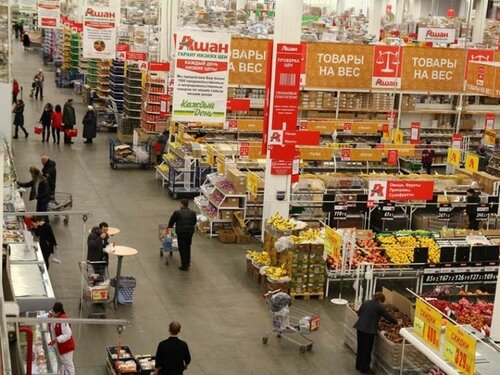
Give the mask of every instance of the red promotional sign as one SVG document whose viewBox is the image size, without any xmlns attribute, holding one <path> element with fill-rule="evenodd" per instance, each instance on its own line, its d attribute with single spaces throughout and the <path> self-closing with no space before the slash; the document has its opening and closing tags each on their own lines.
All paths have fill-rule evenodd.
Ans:
<svg viewBox="0 0 500 375">
<path fill-rule="evenodd" d="M 394 166 L 398 165 L 398 150 L 388 150 L 387 155 L 387 164 L 390 166 Z"/>
<path fill-rule="evenodd" d="M 250 99 L 248 98 L 232 98 L 227 100 L 227 110 L 232 111 L 242 111 L 246 112 L 250 110 Z"/>
<path fill-rule="evenodd" d="M 146 53 L 140 52 L 135 52 L 127 51 L 126 54 L 126 60 L 139 61 L 145 61 L 146 59 Z"/>
<path fill-rule="evenodd" d="M 166 62 L 149 62 L 149 69 L 150 71 L 159 72 L 169 72 L 170 70 L 170 63 Z"/>
<path fill-rule="evenodd" d="M 126 54 L 129 50 L 129 45 L 124 43 L 121 43 L 116 45 L 116 55 L 117 59 L 124 60 L 126 59 Z"/>
<path fill-rule="evenodd" d="M 163 94 L 165 95 L 161 95 L 160 100 L 160 112 L 159 117 L 162 118 L 166 118 L 168 117 L 169 109 L 170 95 Z"/>
<path fill-rule="evenodd" d="M 343 127 L 344 132 L 351 132 L 352 130 L 352 123 L 345 123 L 344 122 Z"/>
<path fill-rule="evenodd" d="M 49 18 L 41 17 L 41 23 L 40 27 L 56 27 L 57 25 L 57 19 L 53 18 Z"/>
<path fill-rule="evenodd" d="M 459 149 L 461 149 L 462 135 L 463 134 L 457 133 L 453 135 L 452 140 L 452 148 Z"/>
<path fill-rule="evenodd" d="M 320 144 L 320 132 L 318 131 L 302 131 L 304 130 L 296 132 L 296 136 L 297 144 L 302 145 L 315 146 Z"/>
<path fill-rule="evenodd" d="M 420 122 L 411 122 L 410 135 L 410 144 L 419 144 L 420 142 Z"/>
<path fill-rule="evenodd" d="M 294 160 L 293 159 L 289 160 L 273 160 L 275 159 L 271 160 L 271 174 L 274 175 L 292 175 L 293 169 Z"/>
<path fill-rule="evenodd" d="M 303 87 L 306 83 L 306 79 L 307 59 L 307 46 L 308 46 L 306 42 L 302 42 L 301 44 L 302 48 L 302 55 L 301 70 L 300 83 Z"/>
<path fill-rule="evenodd" d="M 495 113 L 488 113 L 486 114 L 485 123 L 485 128 L 488 129 L 494 129 L 495 125 Z"/>
<path fill-rule="evenodd" d="M 293 160 L 296 154 L 296 149 L 295 144 L 287 144 L 281 147 L 272 147 L 270 150 L 270 158 L 274 160 L 274 159 L 279 160 Z"/>
<path fill-rule="evenodd" d="M 227 121 L 229 130 L 234 131 L 236 131 L 238 127 L 238 125 L 237 120 L 232 119 Z"/>
<path fill-rule="evenodd" d="M 372 76 L 372 88 L 401 88 L 401 80 L 403 56 L 403 48 L 398 46 L 376 45 L 374 48 L 373 71 Z"/>
<path fill-rule="evenodd" d="M 494 50 L 469 49 L 468 51 L 467 49 L 466 67 L 465 71 L 466 77 L 464 78 L 467 78 L 467 74 L 468 70 L 469 62 L 492 62 L 495 60 L 494 57 Z"/>
<path fill-rule="evenodd" d="M 249 158 L 250 148 L 250 143 L 248 142 L 241 142 L 240 145 L 239 151 L 239 155 L 240 159 L 247 159 Z"/>
<path fill-rule="evenodd" d="M 344 161 L 350 161 L 351 150 L 349 149 L 342 149 L 341 152 L 341 160 Z"/>
<path fill-rule="evenodd" d="M 224 62 L 212 61 L 191 60 L 187 59 L 178 59 L 176 63 L 176 67 L 193 72 L 203 74 L 209 73 L 213 73 L 225 71 L 228 69 L 228 63 Z"/>
</svg>

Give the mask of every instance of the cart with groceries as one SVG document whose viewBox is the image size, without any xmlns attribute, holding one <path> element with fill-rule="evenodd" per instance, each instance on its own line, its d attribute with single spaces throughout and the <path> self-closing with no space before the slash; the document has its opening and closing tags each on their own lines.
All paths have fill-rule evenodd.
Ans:
<svg viewBox="0 0 500 375">
<path fill-rule="evenodd" d="M 160 258 L 165 254 L 166 265 L 169 265 L 169 256 L 171 257 L 173 256 L 173 252 L 178 251 L 178 243 L 173 229 L 169 231 L 168 225 L 160 224 L 159 227 L 159 239 L 161 243 L 160 252 Z"/>
<path fill-rule="evenodd" d="M 320 325 L 320 316 L 291 306 L 292 304 L 292 297 L 279 289 L 267 293 L 263 295 L 269 305 L 270 321 L 271 328 L 262 338 L 263 343 L 267 344 L 270 336 L 274 335 L 278 338 L 283 338 L 298 346 L 301 353 L 311 350 L 314 342 L 305 336 L 318 330 Z"/>
<path fill-rule="evenodd" d="M 107 305 L 110 300 L 110 279 L 108 273 L 106 261 L 99 261 L 93 262 L 89 261 L 79 262 L 80 271 L 82 278 L 82 284 L 83 288 L 80 303 L 80 309 L 82 309 L 84 305 L 88 313 L 88 318 L 96 318 L 94 317 L 106 318 L 107 312 Z M 104 271 L 100 273 L 95 272 L 97 267 L 101 267 Z"/>
</svg>

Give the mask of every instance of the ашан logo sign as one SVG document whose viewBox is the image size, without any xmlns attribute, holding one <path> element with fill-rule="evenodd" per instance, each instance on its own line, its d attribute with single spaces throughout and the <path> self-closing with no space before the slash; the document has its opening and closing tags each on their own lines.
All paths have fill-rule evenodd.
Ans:
<svg viewBox="0 0 500 375">
<path fill-rule="evenodd" d="M 85 13 L 86 18 L 87 17 L 106 18 L 115 18 L 115 12 L 105 11 L 98 11 L 90 7 L 88 7 Z"/>
<path fill-rule="evenodd" d="M 428 29 L 426 33 L 426 37 L 431 38 L 443 38 L 447 39 L 449 36 L 449 32 L 447 31 L 433 31 L 432 29 Z"/>
<path fill-rule="evenodd" d="M 183 51 L 185 48 L 189 51 L 201 52 L 224 53 L 229 53 L 229 44 L 219 43 L 201 42 L 195 41 L 190 35 L 185 35 L 179 43 L 179 51 Z"/>
</svg>

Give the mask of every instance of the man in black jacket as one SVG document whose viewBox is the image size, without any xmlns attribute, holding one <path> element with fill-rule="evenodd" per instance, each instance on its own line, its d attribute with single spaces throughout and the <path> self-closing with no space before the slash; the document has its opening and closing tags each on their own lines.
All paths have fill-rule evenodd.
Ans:
<svg viewBox="0 0 500 375">
<path fill-rule="evenodd" d="M 189 209 L 188 205 L 189 203 L 187 199 L 181 199 L 181 208 L 173 213 L 168 224 L 169 231 L 175 226 L 175 231 L 177 236 L 179 252 L 181 259 L 181 267 L 178 268 L 182 271 L 188 271 L 190 266 L 191 254 L 191 245 L 197 219 L 195 212 Z"/>
<path fill-rule="evenodd" d="M 155 358 L 155 364 L 154 375 L 181 375 L 187 368 L 191 361 L 191 357 L 187 343 L 177 337 L 181 329 L 181 324 L 175 320 L 169 324 L 169 331 L 170 337 L 167 339 L 159 343 Z"/>
<path fill-rule="evenodd" d="M 87 261 L 92 262 L 106 262 L 92 265 L 95 273 L 104 276 L 105 267 L 107 267 L 108 263 L 108 254 L 104 250 L 108 244 L 109 238 L 108 232 L 109 228 L 108 224 L 104 222 L 101 222 L 98 227 L 93 227 L 89 235 L 87 242 L 88 248 Z"/>
<path fill-rule="evenodd" d="M 370 369 L 371 355 L 375 338 L 379 323 L 380 318 L 383 317 L 393 324 L 397 324 L 399 322 L 390 315 L 382 304 L 385 302 L 385 295 L 380 292 L 376 292 L 372 300 L 368 300 L 363 303 L 358 311 L 358 320 L 353 327 L 357 329 L 357 346 L 356 369 L 364 374 L 376 374 L 373 370 Z"/>
<path fill-rule="evenodd" d="M 467 204 L 466 206 L 465 213 L 468 217 L 469 224 L 467 229 L 474 230 L 479 230 L 479 223 L 477 219 L 477 208 L 481 201 L 479 196 L 478 196 L 473 188 L 469 188 L 466 193 L 466 200 Z"/>
<path fill-rule="evenodd" d="M 42 171 L 42 175 L 44 176 L 48 183 L 51 191 L 51 198 L 53 199 L 55 194 L 56 182 L 57 173 L 56 168 L 56 163 L 47 156 L 45 155 L 41 156 L 41 161 L 43 166 Z"/>
</svg>

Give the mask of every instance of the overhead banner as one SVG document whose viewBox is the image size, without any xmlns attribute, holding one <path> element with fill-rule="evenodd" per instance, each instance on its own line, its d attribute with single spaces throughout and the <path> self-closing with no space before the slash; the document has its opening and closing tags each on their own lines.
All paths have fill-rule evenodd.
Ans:
<svg viewBox="0 0 500 375">
<path fill-rule="evenodd" d="M 266 82 L 266 74 L 267 64 L 269 60 L 267 54 L 268 45 L 271 41 L 260 39 L 232 38 L 231 43 L 231 56 L 229 66 L 229 84 L 240 85 L 265 86 Z"/>
<path fill-rule="evenodd" d="M 39 27 L 44 28 L 59 28 L 60 14 L 60 0 L 38 0 L 38 23 Z"/>
<path fill-rule="evenodd" d="M 116 55 L 116 41 L 117 15 L 114 8 L 89 5 L 86 9 L 83 18 L 83 58 L 113 59 Z"/>
<path fill-rule="evenodd" d="M 455 42 L 455 38 L 456 30 L 451 28 L 436 28 L 418 27 L 418 41 L 423 42 L 441 43 L 445 43 L 450 44 Z"/>
<path fill-rule="evenodd" d="M 176 63 L 173 100 L 173 119 L 177 121 L 195 121 L 211 123 L 224 123 L 226 114 L 227 94 L 231 37 L 229 33 L 207 33 L 196 31 L 181 30 L 176 33 Z"/>
<path fill-rule="evenodd" d="M 481 94 L 493 97 L 500 97 L 500 89 L 496 87 L 500 80 L 500 62 L 495 62 L 477 63 L 471 61 L 468 66 L 466 89 L 468 92 Z"/>
<path fill-rule="evenodd" d="M 368 201 L 413 201 L 432 200 L 434 188 L 434 181 L 406 180 L 377 180 L 373 181 L 369 181 L 369 192 Z"/>
<path fill-rule="evenodd" d="M 18 0 L 19 7 L 19 11 L 23 13 L 35 13 L 37 9 L 37 1 L 35 0 Z"/>
<path fill-rule="evenodd" d="M 439 48 L 429 48 L 407 47 L 404 54 L 402 89 L 430 92 L 432 91 L 436 92 L 455 92 L 463 90 L 463 79 L 465 60 L 465 52 L 461 49 Z"/>
<path fill-rule="evenodd" d="M 365 45 L 342 44 L 334 43 L 309 43 L 307 46 L 306 83 L 308 87 L 327 88 L 352 88 L 367 89 L 371 88 L 370 81 L 372 77 L 373 46 Z"/>
<path fill-rule="evenodd" d="M 399 46 L 377 45 L 371 48 L 374 48 L 372 83 L 372 88 L 401 88 L 401 84 L 402 64 L 404 67 L 403 51 L 405 50 Z"/>
</svg>

